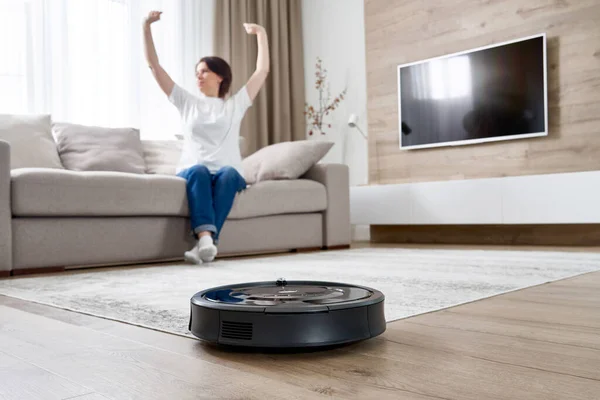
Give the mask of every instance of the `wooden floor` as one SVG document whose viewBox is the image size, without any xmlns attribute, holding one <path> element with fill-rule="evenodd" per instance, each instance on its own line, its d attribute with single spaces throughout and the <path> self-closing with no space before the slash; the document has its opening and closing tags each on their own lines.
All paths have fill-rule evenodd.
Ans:
<svg viewBox="0 0 600 400">
<path fill-rule="evenodd" d="M 228 352 L 191 339 L 45 306 L 0 295 L 0 399 L 70 399 L 89 400 L 112 399 L 345 399 L 512 399 L 600 399 L 600 271 L 467 304 L 390 323 L 382 337 L 334 350 L 301 354 L 265 354 Z"/>
</svg>

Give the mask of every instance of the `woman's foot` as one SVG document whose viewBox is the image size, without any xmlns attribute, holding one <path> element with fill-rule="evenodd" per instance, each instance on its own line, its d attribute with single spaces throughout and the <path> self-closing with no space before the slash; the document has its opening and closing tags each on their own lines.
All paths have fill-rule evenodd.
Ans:
<svg viewBox="0 0 600 400">
<path fill-rule="evenodd" d="M 217 248 L 214 244 L 212 237 L 208 235 L 200 237 L 198 243 L 199 251 L 198 249 L 199 258 L 204 262 L 209 262 L 213 261 L 217 254 Z"/>
<path fill-rule="evenodd" d="M 202 264 L 203 262 L 199 252 L 199 242 L 197 242 L 195 246 L 190 250 L 185 252 L 184 255 L 185 260 L 191 263 L 196 264 Z"/>
</svg>

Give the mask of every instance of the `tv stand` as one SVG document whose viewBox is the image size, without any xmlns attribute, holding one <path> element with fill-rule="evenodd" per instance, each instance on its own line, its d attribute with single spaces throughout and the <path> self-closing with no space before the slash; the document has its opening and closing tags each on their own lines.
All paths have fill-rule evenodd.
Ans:
<svg viewBox="0 0 600 400">
<path fill-rule="evenodd" d="M 355 225 L 484 225 L 579 224 L 600 224 L 600 171 L 579 172 L 492 178 L 363 186 L 351 187 L 351 223 Z"/>
</svg>

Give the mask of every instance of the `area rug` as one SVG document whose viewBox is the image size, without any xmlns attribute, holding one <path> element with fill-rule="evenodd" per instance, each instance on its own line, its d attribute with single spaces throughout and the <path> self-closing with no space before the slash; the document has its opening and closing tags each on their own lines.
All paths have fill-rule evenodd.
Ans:
<svg viewBox="0 0 600 400">
<path fill-rule="evenodd" d="M 260 281 L 273 281 L 280 277 L 290 280 L 318 280 L 351 283 L 376 288 L 385 294 L 385 315 L 388 322 L 477 300 L 527 287 L 600 270 L 600 253 L 520 251 L 399 249 L 364 248 L 255 258 L 227 258 L 199 266 L 185 264 L 157 265 L 140 267 L 98 268 L 46 275 L 18 277 L 0 280 L 0 294 L 190 337 L 188 322 L 191 296 L 202 289 L 227 284 Z"/>
</svg>

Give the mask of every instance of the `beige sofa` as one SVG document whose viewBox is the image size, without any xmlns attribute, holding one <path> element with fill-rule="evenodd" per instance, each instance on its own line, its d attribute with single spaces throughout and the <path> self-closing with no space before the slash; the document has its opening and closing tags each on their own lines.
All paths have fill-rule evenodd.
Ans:
<svg viewBox="0 0 600 400">
<path fill-rule="evenodd" d="M 0 140 L 0 276 L 100 265 L 118 265 L 183 259 L 183 253 L 194 245 L 190 233 L 184 180 L 173 175 L 108 172 L 81 172 L 62 169 L 40 168 L 20 168 L 11 170 L 9 142 Z M 221 234 L 219 249 L 220 256 L 303 249 L 347 247 L 350 243 L 349 192 L 349 174 L 347 166 L 335 164 L 316 164 L 300 179 L 259 182 L 238 195 Z"/>
</svg>

